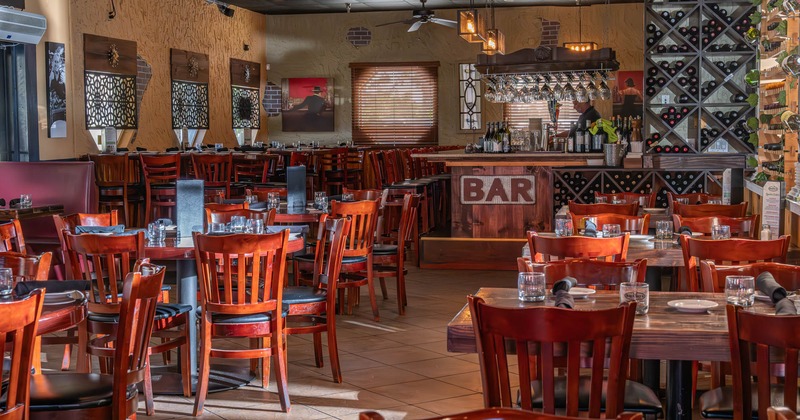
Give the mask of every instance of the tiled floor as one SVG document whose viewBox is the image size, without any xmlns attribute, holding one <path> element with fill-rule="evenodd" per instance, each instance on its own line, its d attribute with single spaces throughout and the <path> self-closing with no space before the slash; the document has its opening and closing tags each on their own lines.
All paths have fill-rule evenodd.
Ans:
<svg viewBox="0 0 800 420">
<path fill-rule="evenodd" d="M 479 365 L 475 355 L 448 353 L 446 347 L 446 325 L 466 302 L 466 295 L 485 285 L 514 287 L 516 279 L 513 272 L 419 270 L 410 266 L 407 281 L 409 305 L 404 316 L 398 316 L 393 281 L 389 281 L 389 299 L 380 302 L 381 321 L 376 323 L 372 319 L 365 290 L 360 308 L 356 308 L 355 315 L 337 317 L 337 327 L 344 382 L 340 385 L 332 381 L 325 347 L 325 368 L 315 368 L 311 341 L 303 336 L 292 336 L 288 340 L 289 388 L 292 406 L 289 415 L 280 412 L 274 380 L 266 390 L 261 389 L 259 380 L 237 390 L 209 394 L 202 419 L 262 419 L 287 417 L 305 419 L 357 418 L 359 412 L 367 410 L 379 411 L 387 418 L 421 418 L 453 413 L 482 407 Z M 156 396 L 156 416 L 147 418 L 143 409 L 144 405 L 140 395 L 140 418 L 166 419 L 191 417 L 193 399 L 169 396 Z M 47 350 L 50 361 L 44 367 L 55 367 L 59 348 L 52 348 Z M 160 357 L 154 357 L 154 364 L 160 362 Z"/>
</svg>

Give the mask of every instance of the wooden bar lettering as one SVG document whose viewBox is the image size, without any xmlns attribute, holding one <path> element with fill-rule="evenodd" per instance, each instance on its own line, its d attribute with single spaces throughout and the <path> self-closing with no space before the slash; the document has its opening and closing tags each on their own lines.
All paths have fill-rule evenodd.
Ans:
<svg viewBox="0 0 800 420">
<path fill-rule="evenodd" d="M 535 175 L 508 175 L 480 176 L 464 175 L 460 177 L 461 189 L 461 204 L 535 204 Z"/>
</svg>

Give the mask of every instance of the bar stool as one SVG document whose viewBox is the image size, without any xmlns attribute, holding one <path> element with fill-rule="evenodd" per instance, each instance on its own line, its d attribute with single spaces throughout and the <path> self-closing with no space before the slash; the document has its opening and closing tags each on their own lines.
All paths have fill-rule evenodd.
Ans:
<svg viewBox="0 0 800 420">
<path fill-rule="evenodd" d="M 99 212 L 106 212 L 115 209 L 122 209 L 123 219 L 127 225 L 132 225 L 129 210 L 129 197 L 128 193 L 131 182 L 129 164 L 130 160 L 127 153 L 124 154 L 106 155 L 91 155 L 90 160 L 94 163 L 95 181 L 98 188 L 98 202 Z"/>
<path fill-rule="evenodd" d="M 232 166 L 232 155 L 228 153 L 224 154 L 192 154 L 192 160 L 196 179 L 200 179 L 204 181 L 204 189 L 206 202 L 211 202 L 217 196 L 223 194 L 226 199 L 230 197 L 230 185 Z"/>
<path fill-rule="evenodd" d="M 346 184 L 348 179 L 348 148 L 333 148 L 319 155 L 320 180 L 322 189 L 329 195 L 333 195 L 341 193 L 342 189 Z"/>
<path fill-rule="evenodd" d="M 173 211 L 176 205 L 177 191 L 177 182 L 180 172 L 181 154 L 175 154 L 153 155 L 139 154 L 145 185 L 145 225 L 162 216 L 165 209 L 169 218 L 174 220 Z"/>
</svg>

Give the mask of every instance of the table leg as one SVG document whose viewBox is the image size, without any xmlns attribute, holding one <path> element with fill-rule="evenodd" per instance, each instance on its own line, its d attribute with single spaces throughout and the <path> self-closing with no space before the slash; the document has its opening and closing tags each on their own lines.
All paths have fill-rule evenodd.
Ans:
<svg viewBox="0 0 800 420">
<path fill-rule="evenodd" d="M 643 384 L 648 387 L 657 395 L 661 395 L 660 384 L 660 360 L 643 360 L 643 373 L 642 371 Z"/>
<path fill-rule="evenodd" d="M 651 291 L 662 291 L 662 280 L 661 282 L 662 275 L 662 271 L 661 267 L 654 267 L 648 266 L 646 270 L 646 274 L 645 281 L 649 286 Z"/>
<path fill-rule="evenodd" d="M 197 306 L 198 279 L 195 262 L 194 260 L 178 260 L 176 265 L 177 289 L 179 303 L 191 305 L 193 309 L 189 314 L 189 340 L 190 368 L 192 375 L 196 375 L 197 369 L 197 354 L 196 319 L 194 310 Z"/>
<path fill-rule="evenodd" d="M 692 361 L 682 361 L 668 360 L 667 385 L 667 405 L 666 418 L 677 420 L 691 420 L 692 416 L 692 401 L 694 396 L 692 394 Z"/>
</svg>

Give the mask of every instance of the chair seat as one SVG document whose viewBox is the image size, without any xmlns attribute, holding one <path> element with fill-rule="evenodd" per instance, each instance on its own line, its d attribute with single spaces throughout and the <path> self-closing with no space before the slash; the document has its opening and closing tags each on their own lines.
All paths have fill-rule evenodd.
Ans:
<svg viewBox="0 0 800 420">
<path fill-rule="evenodd" d="M 212 314 L 212 322 L 216 324 L 238 324 L 259 323 L 271 321 L 271 313 L 258 313 L 256 314 L 235 315 L 217 314 Z M 199 319 L 202 315 L 202 309 L 199 305 L 195 310 L 196 315 Z M 288 316 L 288 304 L 283 306 L 283 315 L 284 317 Z"/>
<path fill-rule="evenodd" d="M 181 314 L 187 313 L 192 310 L 192 306 L 187 304 L 174 304 L 158 303 L 156 309 L 154 320 L 157 321 L 177 316 Z M 117 315 L 89 313 L 88 318 L 90 321 L 112 323 L 118 323 L 119 319 Z"/>
<path fill-rule="evenodd" d="M 327 293 L 324 289 L 320 289 L 312 287 L 296 286 L 292 286 L 290 287 L 285 287 L 283 291 L 283 304 L 299 304 L 320 302 L 324 302 L 327 297 Z"/>
<path fill-rule="evenodd" d="M 365 256 L 346 256 L 342 258 L 342 264 L 344 265 L 348 264 L 363 263 L 367 261 L 367 257 Z"/>
<path fill-rule="evenodd" d="M 398 246 L 391 244 L 375 244 L 373 248 L 373 255 L 392 255 L 397 254 L 398 250 Z"/>
<path fill-rule="evenodd" d="M 98 374 L 64 373 L 51 373 L 31 376 L 30 411 L 47 411 L 81 409 L 106 406 L 112 404 L 113 379 L 111 375 Z M 133 398 L 138 391 L 134 385 L 127 388 L 127 399 Z"/>
<path fill-rule="evenodd" d="M 729 386 L 709 390 L 700 396 L 698 401 L 701 413 L 704 418 L 716 418 L 733 419 L 733 388 Z M 773 384 L 770 391 L 771 399 L 770 406 L 785 406 L 783 399 L 783 385 L 779 384 Z M 758 419 L 758 411 L 757 413 L 758 401 L 757 389 L 755 386 L 751 388 L 752 414 L 752 419 Z M 800 407 L 800 391 L 797 400 Z"/>
<path fill-rule="evenodd" d="M 633 381 L 626 381 L 624 404 L 624 410 L 645 413 L 662 413 L 662 406 L 660 401 L 650 388 L 640 383 Z M 578 405 L 580 411 L 588 411 L 590 394 L 591 379 L 587 377 L 581 377 L 579 383 L 579 400 Z M 559 377 L 555 379 L 555 404 L 557 408 L 561 408 L 566 407 L 566 378 Z M 540 381 L 532 381 L 533 399 L 532 403 L 534 408 L 542 408 L 542 390 Z M 602 403 L 602 410 L 605 410 L 605 405 L 607 384 L 604 379 L 603 386 L 603 390 L 601 399 Z"/>
<path fill-rule="evenodd" d="M 166 183 L 162 184 L 151 184 L 150 187 L 151 190 L 175 190 L 176 188 L 176 184 L 172 183 Z"/>
</svg>

